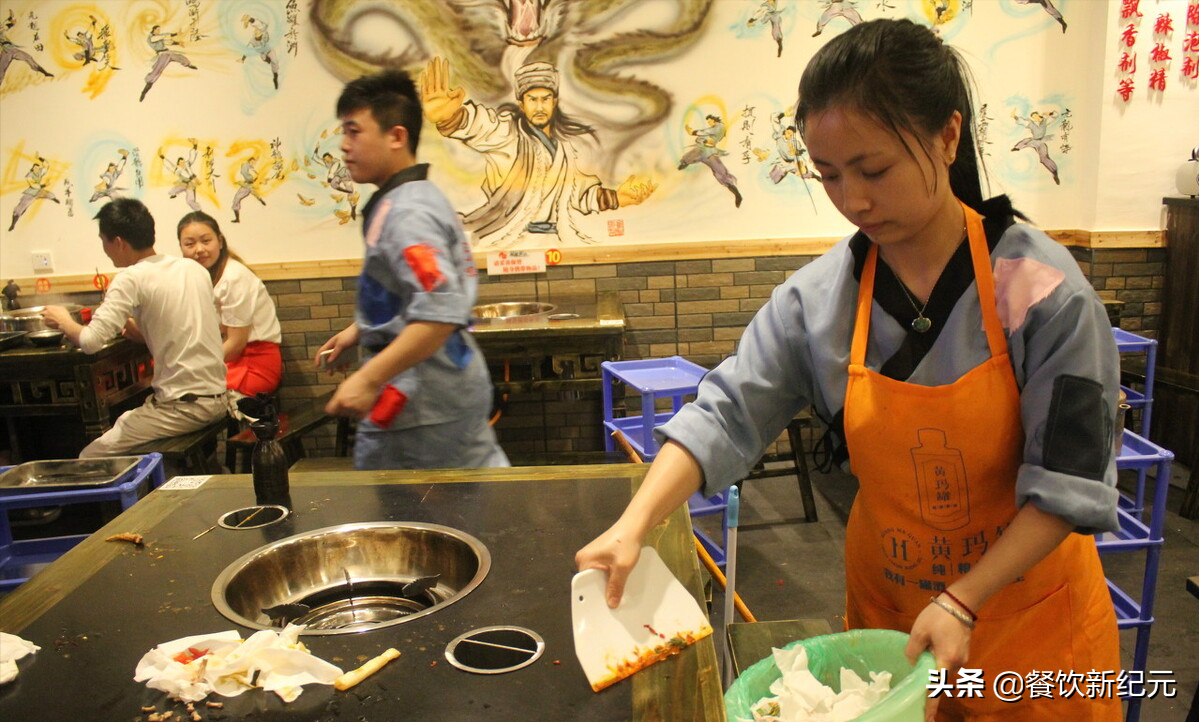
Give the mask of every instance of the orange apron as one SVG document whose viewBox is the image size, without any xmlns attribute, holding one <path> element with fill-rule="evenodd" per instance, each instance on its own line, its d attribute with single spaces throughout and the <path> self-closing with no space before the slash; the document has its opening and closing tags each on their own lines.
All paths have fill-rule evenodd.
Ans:
<svg viewBox="0 0 1199 722">
<path fill-rule="evenodd" d="M 990 359 L 947 386 L 926 387 L 885 377 L 865 367 L 878 248 L 872 244 L 862 273 L 849 369 L 844 421 L 852 468 L 861 485 L 847 523 L 847 628 L 887 628 L 907 632 L 932 596 L 968 571 L 1004 531 L 1017 512 L 1015 487 L 1024 444 L 1019 391 L 1010 364 L 1005 336 L 997 314 L 989 253 L 980 216 L 963 204 Z M 984 698 L 941 698 L 937 720 L 987 720 L 1119 722 L 1122 710 L 1118 698 L 1093 699 L 1077 694 L 1066 699 L 1054 692 L 1053 699 L 1031 699 L 1028 690 L 1017 703 L 999 701 L 991 686 L 1001 673 L 1057 672 L 1086 674 L 1094 670 L 1114 673 L 1120 669 L 1119 640 L 1114 612 L 1093 537 L 1074 534 L 1019 579 L 997 593 L 981 608 L 966 667 L 983 670 Z"/>
</svg>

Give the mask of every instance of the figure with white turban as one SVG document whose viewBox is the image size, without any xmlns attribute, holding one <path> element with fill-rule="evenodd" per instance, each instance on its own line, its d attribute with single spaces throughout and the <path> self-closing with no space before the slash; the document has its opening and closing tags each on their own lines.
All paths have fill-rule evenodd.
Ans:
<svg viewBox="0 0 1199 722">
<path fill-rule="evenodd" d="M 599 178 L 580 170 L 578 140 L 595 134 L 591 127 L 570 118 L 558 108 L 559 77 L 557 69 L 548 62 L 532 62 L 515 71 L 515 102 L 491 108 L 466 99 L 464 89 L 451 86 L 448 60 L 433 58 L 421 77 L 421 93 L 425 115 L 444 137 L 454 138 L 484 155 L 486 165 L 482 189 L 487 199 L 481 206 L 464 215 L 464 225 L 473 235 L 476 246 L 508 248 L 529 234 L 552 234 L 564 243 L 596 243 L 576 226 L 577 216 L 640 204 L 657 188 L 652 180 L 631 175 L 616 189 L 603 187 Z"/>
</svg>

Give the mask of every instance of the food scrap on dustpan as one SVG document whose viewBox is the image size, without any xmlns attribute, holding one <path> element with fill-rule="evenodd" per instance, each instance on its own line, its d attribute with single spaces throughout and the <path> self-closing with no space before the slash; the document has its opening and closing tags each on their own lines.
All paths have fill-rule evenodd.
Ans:
<svg viewBox="0 0 1199 722">
<path fill-rule="evenodd" d="M 850 669 L 842 668 L 840 676 L 841 691 L 837 692 L 820 682 L 809 670 L 806 648 L 800 645 L 790 649 L 773 649 L 774 661 L 783 675 L 770 686 L 772 696 L 763 698 L 751 707 L 754 722 L 847 722 L 860 716 L 890 692 L 891 674 L 870 672 L 871 679 L 868 683 Z"/>
<path fill-rule="evenodd" d="M 593 691 L 599 691 L 656 663 L 679 653 L 688 646 L 712 633 L 711 627 L 705 627 L 693 632 L 681 632 L 676 636 L 665 639 L 659 644 L 652 646 L 635 647 L 626 658 L 612 661 L 607 664 L 608 675 L 598 680 L 592 682 Z"/>
<path fill-rule="evenodd" d="M 237 631 L 231 630 L 215 634 L 186 637 L 159 645 L 144 655 L 137 665 L 134 679 L 181 701 L 192 702 L 203 699 L 213 692 L 230 698 L 255 687 L 276 692 L 284 702 L 292 702 L 301 694 L 303 685 L 313 683 L 331 685 L 343 672 L 337 666 L 313 656 L 298 639 L 302 626 L 290 625 L 281 631 L 261 630 L 243 641 Z"/>
</svg>

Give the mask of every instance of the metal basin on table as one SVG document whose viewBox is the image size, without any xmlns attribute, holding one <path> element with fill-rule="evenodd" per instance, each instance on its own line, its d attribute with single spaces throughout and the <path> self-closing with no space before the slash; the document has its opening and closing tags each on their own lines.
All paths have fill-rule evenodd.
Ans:
<svg viewBox="0 0 1199 722">
<path fill-rule="evenodd" d="M 485 321 L 501 321 L 524 320 L 547 316 L 557 308 L 556 304 L 518 301 L 520 302 L 500 302 L 473 306 L 472 313 L 475 317 Z"/>
<path fill-rule="evenodd" d="M 429 615 L 467 595 L 483 581 L 491 567 L 490 552 L 477 538 L 450 527 L 416 522 L 365 522 L 328 527 L 285 538 L 249 553 L 229 565 L 214 581 L 211 597 L 222 615 L 241 625 L 257 629 L 276 628 L 290 622 L 307 625 L 304 634 L 325 635 L 361 632 L 387 627 Z"/>
</svg>

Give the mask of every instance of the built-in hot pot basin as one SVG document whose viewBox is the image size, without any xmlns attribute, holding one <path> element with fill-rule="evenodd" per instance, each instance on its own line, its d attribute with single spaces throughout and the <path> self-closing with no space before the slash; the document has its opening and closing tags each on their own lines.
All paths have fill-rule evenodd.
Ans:
<svg viewBox="0 0 1199 722">
<path fill-rule="evenodd" d="M 225 568 L 215 580 L 210 596 L 219 613 L 242 626 L 258 629 L 278 628 L 291 623 L 306 625 L 303 634 L 326 635 L 362 632 L 391 626 L 429 615 L 464 597 L 479 586 L 491 568 L 489 550 L 475 537 L 450 527 L 418 522 L 362 522 L 328 527 L 285 538 L 248 553 Z"/>
</svg>

